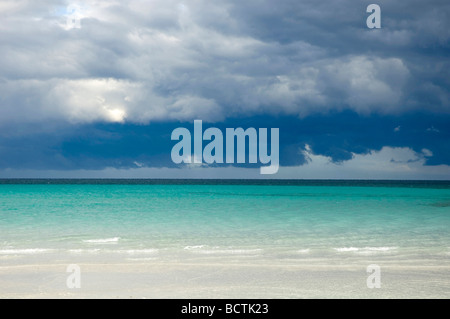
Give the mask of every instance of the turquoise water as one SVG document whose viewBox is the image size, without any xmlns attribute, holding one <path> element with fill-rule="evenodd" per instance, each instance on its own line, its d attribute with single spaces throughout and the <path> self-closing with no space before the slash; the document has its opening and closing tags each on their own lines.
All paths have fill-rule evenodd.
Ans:
<svg viewBox="0 0 450 319">
<path fill-rule="evenodd" d="M 450 258 L 450 183 L 378 182 L 259 182 L 205 183 L 117 181 L 113 183 L 64 181 L 55 183 L 51 181 L 0 183 L 0 257 L 44 255 L 50 253 L 56 255 L 89 253 L 100 256 L 104 253 L 113 254 L 119 258 L 208 258 L 216 256 L 234 256 L 282 259 L 311 257 L 388 255 L 398 258 Z"/>
</svg>

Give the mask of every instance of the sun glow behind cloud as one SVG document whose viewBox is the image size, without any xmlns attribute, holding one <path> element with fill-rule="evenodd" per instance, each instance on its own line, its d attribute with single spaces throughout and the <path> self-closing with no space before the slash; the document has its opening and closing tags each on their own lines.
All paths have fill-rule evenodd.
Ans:
<svg viewBox="0 0 450 319">
<path fill-rule="evenodd" d="M 368 172 L 375 162 L 360 169 L 362 157 L 385 163 L 384 158 L 374 155 L 409 149 L 412 162 L 400 164 L 396 159 L 377 169 L 397 168 L 390 171 L 393 176 L 404 169 L 404 177 L 420 169 L 434 175 L 430 163 L 450 164 L 450 151 L 435 141 L 445 141 L 448 125 L 435 123 L 436 115 L 448 120 L 450 111 L 448 42 L 450 38 L 449 5 L 446 1 L 435 0 L 425 3 L 413 0 L 395 3 L 381 0 L 379 4 L 388 14 L 383 15 L 383 29 L 369 31 L 364 24 L 366 3 L 348 0 L 324 2 L 320 7 L 314 0 L 295 1 L 285 0 L 276 4 L 270 1 L 223 2 L 199 1 L 111 1 L 3 0 L 0 5 L 0 71 L 0 141 L 1 168 L 17 169 L 16 153 L 32 152 L 28 139 L 40 134 L 40 127 L 66 126 L 75 130 L 86 125 L 99 125 L 100 136 L 112 136 L 111 145 L 122 133 L 109 131 L 115 125 L 190 122 L 197 118 L 212 124 L 234 119 L 234 126 L 254 126 L 259 117 L 305 119 L 321 116 L 325 124 L 337 127 L 341 124 L 326 119 L 349 111 L 362 118 L 388 118 L 422 114 L 429 130 L 408 130 L 406 122 L 387 128 L 397 135 L 388 137 L 382 130 L 358 139 L 362 129 L 351 122 L 345 123 L 349 130 L 339 146 L 335 145 L 335 132 L 327 132 L 327 127 L 283 135 L 291 150 L 282 156 L 299 156 L 299 163 L 305 154 L 294 151 L 308 142 L 311 146 L 313 162 L 304 164 L 304 168 L 329 158 L 329 175 L 351 165 L 355 171 Z M 61 168 L 77 166 L 67 158 L 84 147 L 66 148 L 80 137 L 75 135 L 40 149 L 33 145 L 33 153 L 52 154 L 37 166 L 45 168 L 59 158 Z M 86 160 L 80 169 L 98 168 L 132 166 L 131 158 L 124 165 L 120 151 L 110 150 L 104 154 L 117 156 L 116 160 L 106 157 L 104 164 L 95 152 L 80 154 Z M 413 134 L 421 142 L 392 142 L 392 138 L 407 141 L 403 134 Z M 151 166 L 151 161 L 138 158 L 136 162 Z M 446 174 L 446 168 L 435 164 L 434 168 Z M 25 137 L 12 143 L 8 138 L 19 136 Z M 416 144 L 429 151 L 419 152 Z M 329 142 L 323 141 L 327 133 Z M 55 131 L 53 139 L 60 133 Z"/>
</svg>

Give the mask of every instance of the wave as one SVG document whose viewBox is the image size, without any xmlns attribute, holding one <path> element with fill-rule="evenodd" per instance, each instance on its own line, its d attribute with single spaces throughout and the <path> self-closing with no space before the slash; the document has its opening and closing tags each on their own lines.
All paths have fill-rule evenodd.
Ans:
<svg viewBox="0 0 450 319">
<path fill-rule="evenodd" d="M 362 248 L 352 247 L 344 247 L 340 248 L 333 248 L 338 252 L 352 252 L 360 254 L 371 254 L 387 252 L 398 249 L 396 248 L 398 247 L 366 247 Z"/>
<path fill-rule="evenodd" d="M 100 252 L 100 249 L 71 249 L 67 251 L 70 253 L 77 254 L 88 253 L 93 254 L 91 253 L 96 253 Z"/>
<path fill-rule="evenodd" d="M 358 251 L 359 249 L 360 248 L 352 247 L 344 247 L 342 248 L 334 248 L 336 251 L 341 252 L 347 252 Z"/>
<path fill-rule="evenodd" d="M 123 253 L 131 255 L 140 255 L 155 254 L 159 253 L 159 249 L 131 249 L 127 250 L 118 250 L 114 252 L 119 253 Z"/>
<path fill-rule="evenodd" d="M 81 254 L 86 253 L 90 254 L 101 253 L 109 254 L 107 253 L 119 254 L 138 255 L 142 255 L 155 254 L 159 252 L 159 249 L 130 249 L 126 250 L 122 249 L 118 250 L 110 249 L 101 249 L 95 248 L 97 249 L 69 249 L 68 252 L 74 254 Z"/>
<path fill-rule="evenodd" d="M 199 254 L 205 254 L 210 255 L 214 254 L 221 255 L 250 255 L 261 254 L 263 251 L 263 249 L 198 249 L 192 251 Z"/>
<path fill-rule="evenodd" d="M 309 247 L 308 249 L 303 249 L 297 250 L 297 253 L 304 254 L 306 254 L 310 252 L 310 251 Z"/>
<path fill-rule="evenodd" d="M 131 261 L 153 261 L 158 258 L 152 257 L 145 257 L 143 258 L 126 258 L 126 260 Z"/>
<path fill-rule="evenodd" d="M 116 243 L 120 240 L 120 237 L 115 237 L 111 238 L 97 239 L 84 240 L 82 241 L 86 243 L 99 244 Z"/>
<path fill-rule="evenodd" d="M 54 251 L 53 249 L 35 248 L 31 248 L 33 249 L 6 249 L 0 250 L 0 254 L 3 255 L 30 255 L 35 254 L 48 253 Z"/>
<path fill-rule="evenodd" d="M 197 245 L 193 246 L 186 246 L 182 249 L 187 250 L 191 250 L 200 249 L 205 247 L 205 245 Z"/>
</svg>

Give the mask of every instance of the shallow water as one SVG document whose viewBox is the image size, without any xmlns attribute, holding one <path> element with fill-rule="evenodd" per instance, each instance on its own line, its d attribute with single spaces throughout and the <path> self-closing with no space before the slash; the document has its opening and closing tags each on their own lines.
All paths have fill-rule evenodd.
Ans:
<svg viewBox="0 0 450 319">
<path fill-rule="evenodd" d="M 441 181 L 435 188 L 428 182 L 425 187 L 394 182 L 387 184 L 354 182 L 330 183 L 317 181 L 312 185 L 283 185 L 279 182 L 254 185 L 238 184 L 164 184 L 124 182 L 120 184 L 76 184 L 68 182 L 60 184 L 0 184 L 0 256 L 55 253 L 60 254 L 112 254 L 119 258 L 128 258 L 132 255 L 151 255 L 155 258 L 185 257 L 226 255 L 273 259 L 308 255 L 313 257 L 387 255 L 403 258 L 447 258 L 450 252 L 450 205 L 450 186 L 444 188 Z"/>
</svg>

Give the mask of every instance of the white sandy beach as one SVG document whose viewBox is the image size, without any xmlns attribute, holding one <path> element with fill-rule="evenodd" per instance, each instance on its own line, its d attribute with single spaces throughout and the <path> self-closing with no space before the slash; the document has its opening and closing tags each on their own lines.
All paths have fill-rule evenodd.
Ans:
<svg viewBox="0 0 450 319">
<path fill-rule="evenodd" d="M 144 261 L 109 263 L 80 263 L 80 288 L 68 288 L 66 282 L 71 273 L 66 272 L 67 263 L 62 262 L 0 266 L 0 298 L 183 298 L 362 298 L 450 298 L 450 263 L 446 261 L 440 265 L 416 261 L 397 263 L 385 260 L 381 266 L 381 288 L 367 288 L 366 279 L 370 274 L 366 272 L 366 264 L 338 262 L 327 264 L 325 260 L 316 260 L 306 259 L 300 261 L 282 262 L 270 261 L 266 263 L 241 260 L 237 262 L 224 260 L 197 261 L 188 263 L 180 261 Z"/>
</svg>

